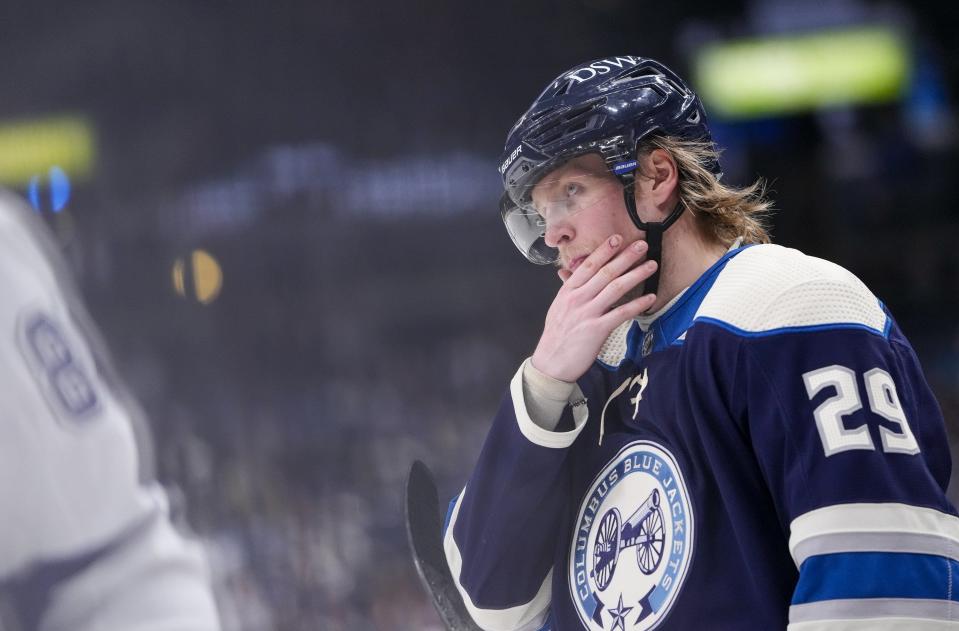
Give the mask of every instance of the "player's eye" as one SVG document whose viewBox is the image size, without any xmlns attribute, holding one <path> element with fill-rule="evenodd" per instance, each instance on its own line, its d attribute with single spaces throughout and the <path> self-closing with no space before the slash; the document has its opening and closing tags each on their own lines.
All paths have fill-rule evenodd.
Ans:
<svg viewBox="0 0 959 631">
<path fill-rule="evenodd" d="M 571 197 L 582 191 L 579 183 L 575 182 L 569 182 L 566 186 L 566 193 L 567 197 Z"/>
</svg>

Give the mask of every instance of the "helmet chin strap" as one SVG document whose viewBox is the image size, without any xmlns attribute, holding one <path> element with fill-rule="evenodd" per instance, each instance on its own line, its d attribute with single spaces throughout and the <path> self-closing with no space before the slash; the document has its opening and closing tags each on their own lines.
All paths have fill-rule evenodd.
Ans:
<svg viewBox="0 0 959 631">
<path fill-rule="evenodd" d="M 636 207 L 634 191 L 634 186 L 628 184 L 624 189 L 624 198 L 629 216 L 637 227 L 645 232 L 645 239 L 648 245 L 647 260 L 656 261 L 657 265 L 656 271 L 645 281 L 644 293 L 657 293 L 660 277 L 660 273 L 662 266 L 662 241 L 663 233 L 678 219 L 685 209 L 685 205 L 679 200 L 669 216 L 661 222 L 645 222 L 640 219 Z"/>
</svg>

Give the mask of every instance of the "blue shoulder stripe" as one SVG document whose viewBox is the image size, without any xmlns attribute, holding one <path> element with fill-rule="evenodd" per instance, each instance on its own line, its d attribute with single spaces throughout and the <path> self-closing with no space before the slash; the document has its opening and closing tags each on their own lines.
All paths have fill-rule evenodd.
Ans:
<svg viewBox="0 0 959 631">
<path fill-rule="evenodd" d="M 706 316 L 700 316 L 695 319 L 695 323 L 704 323 L 714 325 L 724 329 L 740 337 L 756 338 L 795 333 L 804 333 L 834 330 L 861 330 L 887 339 L 891 326 L 891 319 L 887 317 L 886 325 L 882 331 L 876 329 L 864 324 L 854 323 L 836 323 L 778 328 L 760 331 L 748 331 L 737 327 L 721 320 Z"/>
<path fill-rule="evenodd" d="M 959 601 L 959 590 L 952 589 L 952 576 L 959 576 L 959 562 L 939 556 L 922 554 L 875 552 L 852 552 L 831 554 L 809 557 L 801 566 L 799 579 L 792 601 L 792 605 L 839 599 L 889 598 L 933 599 Z"/>
</svg>

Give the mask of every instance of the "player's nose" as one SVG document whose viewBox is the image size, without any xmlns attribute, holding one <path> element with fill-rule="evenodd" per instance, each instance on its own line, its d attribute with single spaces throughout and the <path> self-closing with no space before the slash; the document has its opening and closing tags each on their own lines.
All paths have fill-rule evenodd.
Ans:
<svg viewBox="0 0 959 631">
<path fill-rule="evenodd" d="M 548 222 L 544 236 L 544 240 L 547 246 L 554 248 L 559 247 L 560 244 L 571 241 L 575 235 L 575 231 L 572 225 L 566 217 L 554 222 Z"/>
</svg>

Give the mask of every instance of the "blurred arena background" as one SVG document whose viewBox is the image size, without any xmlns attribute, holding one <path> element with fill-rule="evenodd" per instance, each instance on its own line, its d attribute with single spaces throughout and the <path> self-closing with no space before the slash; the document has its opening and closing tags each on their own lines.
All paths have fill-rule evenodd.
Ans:
<svg viewBox="0 0 959 631">
<path fill-rule="evenodd" d="M 775 240 L 853 269 L 887 303 L 916 347 L 955 438 L 959 439 L 959 208 L 956 196 L 959 137 L 955 101 L 959 59 L 953 3 L 918 5 L 860 0 L 654 3 L 634 0 L 441 2 L 261 2 L 52 0 L 4 7 L 0 27 L 4 95 L 0 103 L 0 182 L 24 195 L 54 229 L 121 368 L 152 419 L 158 476 L 177 493 L 185 520 L 208 546 L 225 630 L 419 630 L 440 628 L 408 560 L 402 518 L 402 488 L 410 461 L 423 458 L 438 472 L 446 495 L 463 484 L 508 378 L 533 347 L 558 280 L 552 270 L 530 266 L 514 250 L 499 221 L 496 163 L 506 132 L 543 84 L 577 62 L 621 53 L 658 57 L 688 78 L 703 97 L 725 155 L 726 178 L 739 184 L 767 177 L 777 206 Z"/>
</svg>

